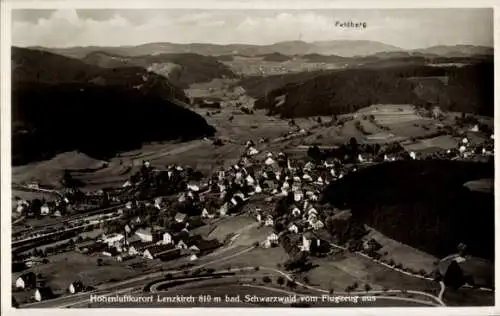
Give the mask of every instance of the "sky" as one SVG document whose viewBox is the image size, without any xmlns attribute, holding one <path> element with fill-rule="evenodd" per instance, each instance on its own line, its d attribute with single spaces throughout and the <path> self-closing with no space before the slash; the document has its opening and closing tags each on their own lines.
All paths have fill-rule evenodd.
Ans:
<svg viewBox="0 0 500 316">
<path fill-rule="evenodd" d="M 436 45 L 450 45 L 463 44 L 493 46 L 493 9 L 481 9 L 464 8 L 460 9 L 422 9 L 348 10 L 342 9 L 301 11 L 267 10 L 229 10 L 129 9 L 112 10 L 94 9 L 77 10 L 73 9 L 57 10 L 12 10 L 12 44 L 18 46 L 70 47 L 75 46 L 113 46 L 136 45 L 155 42 L 188 43 L 207 43 L 224 44 L 235 43 L 265 45 L 282 41 L 301 40 L 308 42 L 332 40 L 369 40 L 378 41 L 405 49 L 423 48 Z M 339 27 L 337 22 L 366 23 L 366 28 L 353 28 Z"/>
</svg>

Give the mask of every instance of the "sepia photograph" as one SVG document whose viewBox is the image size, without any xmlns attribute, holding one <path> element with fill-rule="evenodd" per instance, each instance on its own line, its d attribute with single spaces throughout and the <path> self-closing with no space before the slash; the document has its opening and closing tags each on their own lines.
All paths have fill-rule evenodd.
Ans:
<svg viewBox="0 0 500 316">
<path fill-rule="evenodd" d="M 495 307 L 494 76 L 494 8 L 221 9 L 139 8 L 118 9 L 92 8 L 11 9 L 8 52 L 10 65 L 10 132 L 10 190 L 1 194 L 9 203 L 10 241 L 2 250 L 10 252 L 10 303 L 16 309 L 243 307 L 327 307 L 331 308 L 418 307 Z"/>
</svg>

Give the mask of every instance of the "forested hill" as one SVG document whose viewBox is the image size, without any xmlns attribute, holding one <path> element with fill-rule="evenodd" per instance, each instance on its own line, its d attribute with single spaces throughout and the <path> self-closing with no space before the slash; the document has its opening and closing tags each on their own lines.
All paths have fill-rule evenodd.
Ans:
<svg viewBox="0 0 500 316">
<path fill-rule="evenodd" d="M 411 104 L 417 106 L 427 107 L 436 105 L 447 111 L 454 111 L 493 116 L 494 104 L 494 71 L 493 62 L 485 61 L 459 67 L 455 66 L 446 66 L 440 67 L 425 65 L 374 65 L 326 73 L 307 78 L 302 81 L 296 80 L 290 84 L 279 87 L 257 100 L 255 104 L 256 108 L 268 109 L 271 115 L 277 114 L 286 117 L 299 117 L 350 113 L 373 104 Z M 285 96 L 284 102 L 280 102 L 282 96 Z"/>
<path fill-rule="evenodd" d="M 165 78 L 141 67 L 135 66 L 116 68 L 102 68 L 98 66 L 88 64 L 80 60 L 59 55 L 48 52 L 15 47 L 13 47 L 11 56 L 12 62 L 12 80 L 13 84 L 24 82 L 37 82 L 47 84 L 74 83 L 91 84 L 103 86 L 116 86 L 137 89 L 147 94 L 152 91 L 167 100 L 177 99 L 188 103 L 188 99 L 183 90 L 173 85 Z"/>
<path fill-rule="evenodd" d="M 81 61 L 49 53 L 19 48 L 12 48 L 12 162 L 16 165 L 49 158 L 61 152 L 79 150 L 91 155 L 101 158 L 112 156 L 118 151 L 140 147 L 143 142 L 166 140 L 186 140 L 213 135 L 215 131 L 201 116 L 177 104 L 177 100 L 183 101 L 187 99 L 183 91 L 173 85 L 165 78 L 139 67 L 130 67 L 115 69 L 108 69 L 86 64 Z"/>
<path fill-rule="evenodd" d="M 215 131 L 201 116 L 187 109 L 173 104 L 154 94 L 144 94 L 136 90 L 119 87 L 106 87 L 89 84 L 85 85 L 76 83 L 53 85 L 33 83 L 16 84 L 12 91 L 13 164 L 23 164 L 31 161 L 50 158 L 60 152 L 78 150 L 95 157 L 104 158 L 115 155 L 117 151 L 138 148 L 144 142 L 168 140 L 186 140 L 213 135 Z"/>
<path fill-rule="evenodd" d="M 464 184 L 472 180 L 494 177 L 494 164 L 452 161 L 422 160 L 420 161 L 400 161 L 382 164 L 359 170 L 330 185 L 325 192 L 325 200 L 339 207 L 351 208 L 354 217 L 396 240 L 439 257 L 443 257 L 455 252 L 458 243 L 465 243 L 473 255 L 489 259 L 494 258 L 494 194 L 469 190 Z"/>
</svg>

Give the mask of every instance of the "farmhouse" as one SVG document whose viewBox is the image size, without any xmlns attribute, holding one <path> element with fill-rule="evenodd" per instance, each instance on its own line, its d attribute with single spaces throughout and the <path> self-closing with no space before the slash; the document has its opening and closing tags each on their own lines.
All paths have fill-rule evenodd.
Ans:
<svg viewBox="0 0 500 316">
<path fill-rule="evenodd" d="M 293 233 L 297 234 L 299 231 L 299 229 L 297 225 L 293 223 L 289 226 L 288 230 Z"/>
<path fill-rule="evenodd" d="M 45 300 L 53 298 L 54 296 L 52 289 L 49 287 L 42 287 L 36 289 L 34 295 L 35 300 L 39 302 L 43 300 Z"/>
<path fill-rule="evenodd" d="M 172 250 L 176 250 L 174 246 L 170 244 L 166 244 L 168 245 L 156 245 L 146 248 L 143 253 L 143 257 L 149 259 L 156 259 L 160 256 Z"/>
<path fill-rule="evenodd" d="M 274 225 L 274 221 L 272 216 L 270 214 L 266 219 L 266 220 L 264 224 L 264 225 L 269 227 Z"/>
<path fill-rule="evenodd" d="M 311 227 L 315 230 L 319 230 L 323 228 L 324 226 L 323 222 L 320 220 L 316 220 L 312 222 Z"/>
<path fill-rule="evenodd" d="M 166 232 L 164 234 L 163 232 L 161 243 L 164 244 L 169 244 L 173 243 L 172 235 L 170 233 Z"/>
<path fill-rule="evenodd" d="M 135 257 L 134 255 L 130 255 L 129 253 L 123 253 L 121 254 L 116 256 L 116 261 L 118 262 L 122 262 L 128 260 L 129 260 Z"/>
<path fill-rule="evenodd" d="M 35 273 L 31 272 L 29 272 L 19 276 L 16 280 L 16 288 L 24 289 L 36 286 L 36 277 Z"/>
<path fill-rule="evenodd" d="M 193 254 L 190 255 L 189 259 L 190 261 L 194 261 L 198 259 L 198 256 L 197 255 L 193 253 Z"/>
<path fill-rule="evenodd" d="M 106 235 L 103 236 L 102 241 L 108 245 L 108 246 L 112 246 L 116 244 L 117 242 L 121 242 L 124 238 L 123 234 L 115 233 L 114 234 Z"/>
<path fill-rule="evenodd" d="M 71 283 L 68 288 L 69 293 L 73 294 L 81 292 L 83 292 L 85 289 L 84 285 L 82 281 L 75 281 Z"/>
<path fill-rule="evenodd" d="M 40 210 L 40 214 L 43 215 L 47 215 L 51 212 L 50 211 L 49 207 L 46 204 L 42 206 Z"/>
<path fill-rule="evenodd" d="M 132 256 L 138 255 L 143 253 L 144 250 L 153 245 L 153 243 L 152 242 L 144 243 L 140 241 L 139 242 L 135 242 L 130 244 L 128 251 L 128 254 Z"/>
<path fill-rule="evenodd" d="M 200 254 L 206 254 L 212 251 L 220 246 L 220 244 L 216 239 L 208 240 L 202 239 L 198 241 L 197 241 L 195 245 L 195 246 L 198 250 Z"/>
</svg>

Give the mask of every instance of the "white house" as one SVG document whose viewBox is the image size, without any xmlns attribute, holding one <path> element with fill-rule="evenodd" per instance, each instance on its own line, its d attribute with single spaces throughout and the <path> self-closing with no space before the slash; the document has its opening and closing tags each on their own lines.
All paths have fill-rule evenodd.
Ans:
<svg viewBox="0 0 500 316">
<path fill-rule="evenodd" d="M 23 289 L 25 288 L 25 282 L 22 277 L 18 277 L 16 280 L 16 288 Z"/>
<path fill-rule="evenodd" d="M 175 220 L 177 223 L 181 223 L 185 221 L 187 216 L 186 215 L 186 214 L 178 212 L 175 216 Z"/>
<path fill-rule="evenodd" d="M 291 224 L 288 229 L 289 231 L 294 233 L 297 234 L 298 232 L 298 228 L 295 224 Z"/>
<path fill-rule="evenodd" d="M 40 214 L 43 215 L 48 215 L 50 212 L 50 210 L 48 206 L 47 205 L 43 205 L 40 210 Z"/>
<path fill-rule="evenodd" d="M 193 192 L 198 192 L 200 188 L 199 187 L 198 185 L 192 184 L 188 184 L 187 186 L 188 190 L 195 191 Z"/>
<path fill-rule="evenodd" d="M 318 214 L 317 210 L 313 207 L 309 209 L 308 212 L 308 216 L 312 216 L 310 215 L 313 214 L 317 216 Z"/>
<path fill-rule="evenodd" d="M 170 233 L 166 232 L 162 235 L 162 243 L 165 244 L 169 244 L 173 242 L 172 237 L 172 235 Z"/>
<path fill-rule="evenodd" d="M 43 300 L 49 299 L 53 297 L 53 293 L 51 289 L 47 287 L 43 287 L 45 288 L 37 288 L 35 291 L 34 295 L 34 299 L 39 302 Z"/>
<path fill-rule="evenodd" d="M 255 188 L 255 193 L 261 193 L 262 191 L 262 189 L 260 185 L 257 185 Z"/>
<path fill-rule="evenodd" d="M 290 189 L 290 186 L 288 182 L 284 182 L 282 186 L 282 190 L 286 190 Z"/>
<path fill-rule="evenodd" d="M 175 247 L 178 249 L 188 249 L 188 247 L 186 243 L 182 240 L 179 240 L 179 241 Z"/>
<path fill-rule="evenodd" d="M 275 233 L 273 233 L 271 234 L 266 238 L 272 243 L 277 243 L 279 239 L 278 235 Z"/>
<path fill-rule="evenodd" d="M 306 252 L 310 251 L 311 240 L 309 239 L 304 235 L 303 234 L 302 243 L 300 246 L 301 251 L 305 251 Z"/>
<path fill-rule="evenodd" d="M 256 155 L 260 152 L 258 150 L 253 147 L 250 147 L 247 152 L 247 155 L 252 156 Z"/>
<path fill-rule="evenodd" d="M 255 183 L 255 182 L 254 178 L 250 175 L 249 174 L 246 178 L 246 181 L 249 186 L 253 186 Z"/>
<path fill-rule="evenodd" d="M 219 210 L 220 217 L 221 216 L 225 216 L 227 214 L 228 210 L 228 205 L 226 202 L 224 205 L 223 204 Z"/>
<path fill-rule="evenodd" d="M 308 174 L 304 174 L 302 178 L 304 180 L 309 182 L 313 181 L 313 178 Z"/>
<path fill-rule="evenodd" d="M 320 220 L 317 220 L 313 221 L 312 225 L 311 225 L 314 230 L 318 230 L 323 228 L 324 226 L 323 222 Z"/>
<path fill-rule="evenodd" d="M 297 191 L 295 192 L 294 193 L 294 201 L 297 202 L 301 201 L 302 200 L 304 195 L 303 194 L 301 191 Z"/>
<path fill-rule="evenodd" d="M 193 254 L 190 255 L 189 259 L 190 261 L 194 261 L 198 259 L 197 255 L 193 253 Z"/>
<path fill-rule="evenodd" d="M 22 213 L 25 211 L 26 208 L 27 210 L 26 206 L 22 205 L 17 205 L 16 210 L 16 212 L 21 214 Z"/>
<path fill-rule="evenodd" d="M 103 240 L 104 243 L 108 244 L 108 246 L 111 246 L 115 245 L 116 242 L 120 242 L 124 240 L 124 236 L 121 234 L 117 233 L 113 233 L 113 234 L 103 236 L 102 240 Z"/>
<path fill-rule="evenodd" d="M 84 291 L 84 287 L 82 282 L 80 281 L 75 281 L 70 284 L 68 288 L 68 291 L 72 294 L 78 293 Z"/>
<path fill-rule="evenodd" d="M 270 216 L 269 215 L 266 219 L 266 220 L 264 224 L 266 226 L 272 226 L 274 225 L 274 221 L 272 217 Z"/>
<path fill-rule="evenodd" d="M 178 202 L 182 202 L 181 203 L 186 201 L 186 195 L 185 193 L 181 193 L 178 199 Z"/>
<path fill-rule="evenodd" d="M 270 157 L 269 157 L 265 160 L 265 164 L 267 165 L 271 165 L 275 163 L 275 160 Z"/>
<path fill-rule="evenodd" d="M 154 200 L 154 204 L 157 209 L 160 209 L 161 207 L 162 199 L 163 198 L 159 197 Z"/>
<path fill-rule="evenodd" d="M 331 168 L 333 169 L 330 169 L 330 174 L 334 177 L 336 177 L 336 173 L 335 169 Z"/>
<path fill-rule="evenodd" d="M 311 163 L 313 162 L 310 162 L 310 161 L 306 163 L 304 167 L 304 170 L 310 171 L 315 166 Z"/>
<path fill-rule="evenodd" d="M 256 218 L 259 223 L 262 221 L 262 217 L 261 214 L 257 214 Z"/>
</svg>

